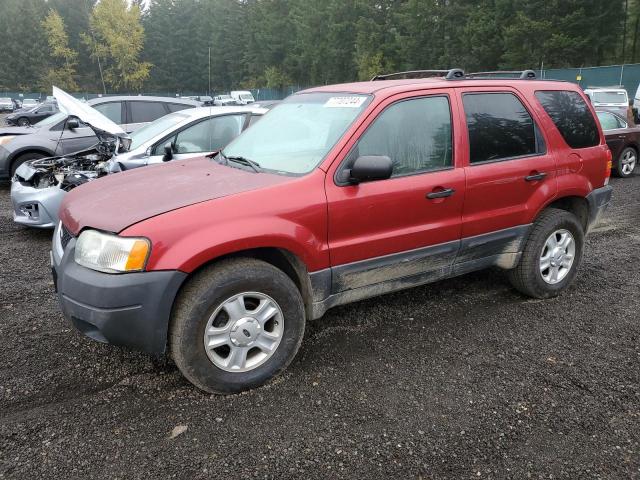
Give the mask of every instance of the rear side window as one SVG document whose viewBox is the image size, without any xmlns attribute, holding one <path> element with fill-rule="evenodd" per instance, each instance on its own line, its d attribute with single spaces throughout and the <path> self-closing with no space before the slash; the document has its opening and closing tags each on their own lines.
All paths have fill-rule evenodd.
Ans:
<svg viewBox="0 0 640 480">
<path fill-rule="evenodd" d="M 163 103 L 157 102 L 134 101 L 130 102 L 131 112 L 131 123 L 142 123 L 151 122 L 165 115 L 167 112 Z"/>
<path fill-rule="evenodd" d="M 538 91 L 534 94 L 558 129 L 560 133 L 568 145 L 572 148 L 583 148 L 596 146 L 600 143 L 599 134 L 596 122 L 587 105 L 583 99 L 577 92 L 569 91 Z"/>
<path fill-rule="evenodd" d="M 167 104 L 167 105 L 171 113 L 189 108 L 193 108 L 189 105 L 172 103 Z"/>
<path fill-rule="evenodd" d="M 462 95 L 469 136 L 470 163 L 478 163 L 534 155 L 544 152 L 543 140 L 538 137 L 533 119 L 519 99 L 511 93 L 474 93 Z"/>
<path fill-rule="evenodd" d="M 603 111 L 597 111 L 596 114 L 600 122 L 602 129 L 606 131 L 616 129 L 627 128 L 627 124 L 621 118 L 617 116 L 612 113 Z"/>
<path fill-rule="evenodd" d="M 118 125 L 122 124 L 122 115 L 121 102 L 110 102 L 97 105 L 92 105 L 93 108 L 112 121 Z"/>
</svg>

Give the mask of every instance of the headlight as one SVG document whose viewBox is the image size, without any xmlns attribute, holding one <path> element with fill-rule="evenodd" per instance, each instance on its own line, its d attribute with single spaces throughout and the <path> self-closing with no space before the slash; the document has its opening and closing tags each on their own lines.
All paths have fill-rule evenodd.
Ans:
<svg viewBox="0 0 640 480">
<path fill-rule="evenodd" d="M 15 138 L 15 136 L 0 136 L 0 145 L 5 145 Z"/>
<path fill-rule="evenodd" d="M 109 273 L 133 272 L 143 270 L 145 266 L 151 247 L 149 240 L 144 238 L 121 237 L 116 235 L 103 233 L 95 230 L 85 230 L 80 235 L 75 247 L 75 259 L 76 263 L 91 269 Z"/>
</svg>

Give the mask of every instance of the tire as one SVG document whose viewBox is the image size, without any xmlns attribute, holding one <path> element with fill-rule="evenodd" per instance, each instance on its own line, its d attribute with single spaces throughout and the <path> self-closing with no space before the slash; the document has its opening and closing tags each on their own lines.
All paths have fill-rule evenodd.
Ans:
<svg viewBox="0 0 640 480">
<path fill-rule="evenodd" d="M 638 159 L 638 153 L 635 148 L 631 147 L 627 147 L 622 150 L 615 163 L 615 170 L 616 176 L 623 178 L 627 178 L 631 176 L 634 170 L 637 165 Z"/>
<path fill-rule="evenodd" d="M 182 374 L 197 387 L 209 393 L 227 394 L 236 393 L 261 386 L 282 372 L 295 357 L 303 338 L 305 326 L 305 312 L 302 297 L 296 286 L 284 272 L 265 262 L 248 258 L 225 260 L 206 268 L 191 278 L 179 294 L 173 309 L 169 332 L 169 348 L 170 354 Z M 272 300 L 279 312 L 265 322 L 261 330 L 256 326 L 259 321 L 247 314 L 248 311 L 265 311 L 254 308 L 257 301 L 252 295 L 262 295 L 265 302 Z M 270 338 L 280 336 L 279 342 L 270 354 L 255 346 L 233 347 L 233 341 L 252 342 L 260 335 L 269 333 L 268 328 L 273 328 Z M 214 340 L 224 337 L 227 343 L 214 348 L 205 349 L 205 331 L 210 332 L 214 328 L 226 331 L 216 336 Z M 224 307 L 235 302 L 255 302 L 234 320 Z M 246 357 L 246 370 L 233 371 L 232 352 L 249 351 Z M 212 325 L 212 314 L 217 314 Z M 238 295 L 245 293 L 243 301 Z M 228 348 L 228 357 L 223 357 Z M 270 355 L 266 359 L 260 360 L 265 355 Z M 250 367 L 250 362 L 257 363 Z M 224 366 L 225 360 L 229 365 Z"/>
<path fill-rule="evenodd" d="M 541 299 L 557 296 L 569 286 L 575 278 L 582 258 L 584 245 L 584 230 L 576 216 L 564 210 L 550 208 L 543 211 L 535 222 L 527 240 L 519 263 L 516 267 L 508 272 L 508 278 L 515 289 L 528 296 Z M 557 256 L 549 255 L 550 251 L 547 242 L 555 232 L 568 232 L 572 238 L 573 248 L 572 260 L 569 267 L 560 266 L 568 262 L 569 255 L 563 255 L 560 249 Z M 557 269 L 556 283 L 548 283 L 554 281 L 552 272 Z M 542 270 L 543 262 L 551 264 L 548 269 Z M 564 238 L 561 234 L 555 236 L 556 240 Z"/>
<path fill-rule="evenodd" d="M 16 122 L 18 126 L 29 126 L 30 124 L 30 122 L 28 118 L 24 117 L 20 117 Z"/>
<path fill-rule="evenodd" d="M 32 160 L 39 159 L 47 156 L 39 153 L 33 152 L 32 153 L 28 153 L 18 156 L 11 164 L 11 177 L 13 177 L 18 167 L 27 161 Z"/>
</svg>

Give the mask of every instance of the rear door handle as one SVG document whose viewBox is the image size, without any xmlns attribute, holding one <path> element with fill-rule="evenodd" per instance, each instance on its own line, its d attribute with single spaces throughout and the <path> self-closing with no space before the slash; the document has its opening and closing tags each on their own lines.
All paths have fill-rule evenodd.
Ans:
<svg viewBox="0 0 640 480">
<path fill-rule="evenodd" d="M 445 189 L 431 192 L 426 195 L 427 200 L 428 199 L 434 199 L 443 198 L 451 196 L 455 193 L 455 190 L 451 188 L 447 188 Z"/>
<path fill-rule="evenodd" d="M 527 182 L 543 180 L 547 175 L 546 173 L 542 172 L 539 173 L 530 175 L 529 175 L 524 178 Z"/>
</svg>

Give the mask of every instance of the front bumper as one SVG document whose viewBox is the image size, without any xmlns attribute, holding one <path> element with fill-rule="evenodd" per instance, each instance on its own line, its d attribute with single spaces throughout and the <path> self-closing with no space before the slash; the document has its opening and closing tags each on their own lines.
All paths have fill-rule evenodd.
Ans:
<svg viewBox="0 0 640 480">
<path fill-rule="evenodd" d="M 25 183 L 20 182 L 13 178 L 11 184 L 11 191 L 10 195 L 13 208 L 13 216 L 14 222 L 27 226 L 41 228 L 54 228 L 58 222 L 58 214 L 61 204 L 66 192 L 57 186 L 42 188 L 35 188 Z"/>
<path fill-rule="evenodd" d="M 168 327 L 171 310 L 178 290 L 186 277 L 185 273 L 178 271 L 161 271 L 118 274 L 108 274 L 92 270 L 79 265 L 74 261 L 75 239 L 71 239 L 63 250 L 60 241 L 60 228 L 56 228 L 51 255 L 53 275 L 60 305 L 65 316 L 80 332 L 97 341 L 129 347 L 151 353 L 162 353 L 166 350 Z"/>
<path fill-rule="evenodd" d="M 593 190 L 586 198 L 589 208 L 589 212 L 587 232 L 601 220 L 611 200 L 613 188 L 609 185 Z"/>
</svg>

